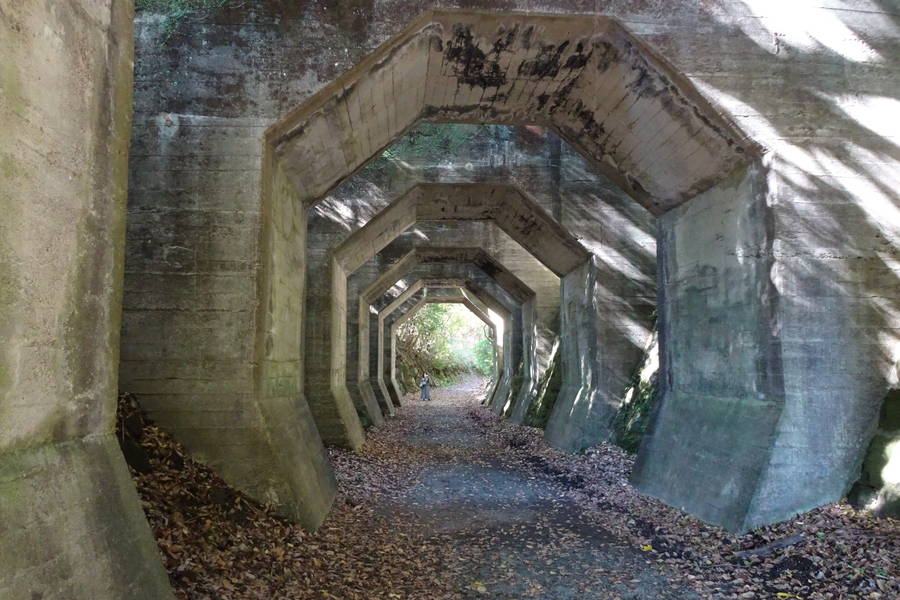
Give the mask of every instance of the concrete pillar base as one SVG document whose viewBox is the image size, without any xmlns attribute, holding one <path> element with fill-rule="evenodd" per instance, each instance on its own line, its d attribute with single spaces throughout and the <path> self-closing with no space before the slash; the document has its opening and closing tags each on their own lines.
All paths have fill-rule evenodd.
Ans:
<svg viewBox="0 0 900 600">
<path fill-rule="evenodd" d="M 0 454 L 0 598 L 22 598 L 122 598 L 173 599 L 167 576 L 114 434 L 108 434 L 77 441 L 43 445 Z"/>
</svg>

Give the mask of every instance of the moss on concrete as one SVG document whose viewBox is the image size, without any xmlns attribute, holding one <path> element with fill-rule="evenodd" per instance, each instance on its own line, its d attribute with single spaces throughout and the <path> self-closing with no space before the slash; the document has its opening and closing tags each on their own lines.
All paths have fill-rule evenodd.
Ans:
<svg viewBox="0 0 900 600">
<path fill-rule="evenodd" d="M 868 448 L 862 467 L 860 477 L 849 494 L 851 502 L 862 508 L 870 508 L 878 515 L 900 517 L 900 451 L 900 390 L 890 390 L 884 400 L 877 427 Z"/>
<path fill-rule="evenodd" d="M 10 105 L 13 113 L 23 105 L 23 94 L 21 86 L 21 82 L 14 62 L 10 61 L 3 61 L 0 65 L 0 84 L 4 91 L 4 98 Z"/>
<path fill-rule="evenodd" d="M 539 391 L 537 399 L 529 406 L 524 420 L 524 424 L 541 428 L 545 427 L 557 398 L 562 385 L 562 371 L 560 363 L 561 353 L 557 351 L 554 356 L 548 368 L 539 382 L 538 387 Z"/>
<path fill-rule="evenodd" d="M 657 387 L 657 378 L 655 373 L 650 381 L 632 380 L 628 390 L 634 395 L 631 401 L 623 404 L 617 413 L 613 425 L 616 434 L 615 443 L 630 453 L 636 453 L 648 428 L 653 408 L 658 400 Z"/>
<path fill-rule="evenodd" d="M 213 10 L 227 7 L 234 0 L 136 0 L 135 5 L 136 11 L 152 12 L 164 16 L 163 33 L 163 42 L 167 41 L 177 32 L 180 25 L 193 15 Z"/>
<path fill-rule="evenodd" d="M 0 536 L 0 563 L 5 567 L 0 579 L 0 598 L 149 598 L 163 600 L 173 598 L 164 569 L 115 437 L 110 434 L 84 440 L 55 444 L 42 444 L 25 450 L 0 454 L 0 522 L 17 524 Z M 26 577 L 15 577 L 19 573 L 29 573 Z"/>
<path fill-rule="evenodd" d="M 519 397 L 522 387 L 527 380 L 524 369 L 524 362 L 520 361 L 517 366 L 511 379 L 511 384 L 510 386 L 511 392 L 509 397 L 514 400 Z M 509 407 L 501 407 L 503 417 L 508 417 L 511 412 L 513 403 L 511 402 Z"/>
</svg>

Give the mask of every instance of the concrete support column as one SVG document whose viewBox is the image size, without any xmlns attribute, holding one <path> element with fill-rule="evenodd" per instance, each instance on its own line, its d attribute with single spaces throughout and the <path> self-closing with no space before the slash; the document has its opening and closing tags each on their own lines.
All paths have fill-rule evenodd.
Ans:
<svg viewBox="0 0 900 600">
<path fill-rule="evenodd" d="M 399 406 L 404 396 L 404 391 L 397 377 L 396 329 L 393 325 L 399 317 L 406 313 L 423 300 L 427 292 L 421 287 L 417 287 L 414 292 L 397 298 L 398 303 L 396 309 L 392 311 L 391 316 L 385 319 L 379 319 L 384 329 L 380 347 L 384 356 L 385 378 L 385 387 L 395 404 Z"/>
<path fill-rule="evenodd" d="M 536 399 L 537 395 L 537 383 L 549 363 L 547 355 L 539 355 L 538 333 L 536 325 L 523 329 L 523 343 L 526 349 L 525 355 L 519 376 L 514 385 L 513 398 L 508 407 L 496 403 L 492 405 L 496 413 L 506 415 L 514 424 L 522 424 L 529 408 Z M 523 322 L 536 324 L 536 299 L 527 301 L 523 305 Z M 539 371 L 539 365 L 544 367 Z"/>
<path fill-rule="evenodd" d="M 777 321 L 778 294 L 773 281 L 772 214 L 767 202 L 766 173 L 756 166 L 737 175 L 659 218 L 658 249 L 659 264 L 660 406 L 651 431 L 641 447 L 632 480 L 640 490 L 729 530 L 742 531 L 812 508 L 798 503 L 797 482 L 783 479 L 803 457 L 807 449 L 796 446 L 794 460 L 773 462 L 773 448 L 778 445 L 779 421 L 784 417 L 785 399 Z M 779 497 L 759 497 L 766 480 L 773 477 L 780 479 Z M 797 418 L 788 428 L 804 428 L 806 424 Z"/>
<path fill-rule="evenodd" d="M 83 0 L 59 3 L 3 2 L 0 14 L 0 192 L 0 418 L 0 598 L 172 598 L 168 580 L 114 434 L 116 404 L 128 144 L 131 130 L 132 68 L 132 2 Z"/>
<path fill-rule="evenodd" d="M 610 438 L 611 423 L 620 402 L 611 390 L 611 383 L 603 375 L 605 344 L 603 325 L 604 316 L 598 309 L 599 280 L 600 269 L 593 257 L 561 280 L 561 325 L 560 362 L 562 370 L 562 384 L 545 429 L 545 439 L 555 447 L 568 452 L 576 452 Z"/>
</svg>

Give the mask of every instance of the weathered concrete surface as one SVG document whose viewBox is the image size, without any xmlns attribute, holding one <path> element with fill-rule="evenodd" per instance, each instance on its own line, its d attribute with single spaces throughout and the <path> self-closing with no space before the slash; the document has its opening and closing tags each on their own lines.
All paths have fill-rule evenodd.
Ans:
<svg viewBox="0 0 900 600">
<path fill-rule="evenodd" d="M 185 230 L 168 232 L 145 221 L 158 222 L 157 208 L 144 208 L 142 194 L 135 194 L 130 205 L 129 236 L 134 242 L 127 256 L 125 298 L 130 307 L 124 325 L 120 387 L 136 394 L 150 417 L 184 444 L 195 458 L 211 465 L 231 484 L 310 528 L 316 528 L 326 516 L 334 495 L 335 483 L 321 440 L 303 395 L 300 338 L 303 312 L 305 211 L 297 204 L 294 190 L 277 167 L 265 161 L 266 211 L 278 217 L 262 220 L 258 240 L 235 241 L 235 231 L 247 238 L 242 222 L 255 219 L 234 210 L 217 211 L 212 222 L 203 211 L 184 216 L 174 223 Z M 183 246 L 197 244 L 187 238 L 208 238 L 207 254 L 215 247 L 234 257 L 242 251 L 243 243 L 262 248 L 266 261 L 253 280 L 254 265 L 234 260 L 203 260 Z M 192 304 L 199 298 L 207 302 L 201 308 Z"/>
<path fill-rule="evenodd" d="M 27 3 L 0 1 L 0 214 L 0 434 L 0 597 L 12 599 L 125 598 L 171 598 L 168 581 L 113 432 L 114 424 L 121 298 L 127 156 L 131 120 L 132 56 L 132 3 L 91 0 L 62 3 Z"/>
<path fill-rule="evenodd" d="M 104 434 L 85 438 L 0 451 L 0 597 L 12 600 L 38 598 L 67 600 L 71 598 L 133 598 L 174 599 L 160 556 L 114 434 Z"/>
<path fill-rule="evenodd" d="M 739 531 L 780 520 L 844 496 L 858 476 L 860 464 L 877 419 L 877 402 L 855 393 L 841 401 L 826 403 L 795 387 L 797 376 L 807 378 L 817 371 L 811 355 L 799 366 L 796 352 L 805 346 L 786 333 L 784 323 L 794 310 L 784 308 L 786 290 L 792 289 L 791 272 L 777 260 L 778 221 L 769 203 L 778 178 L 768 166 L 756 165 L 660 219 L 660 270 L 661 274 L 660 337 L 661 406 L 652 435 L 641 450 L 634 477 L 638 487 L 709 520 Z M 859 371 L 851 381 L 857 389 L 868 383 Z"/>
<path fill-rule="evenodd" d="M 659 259 L 662 282 L 659 311 L 661 405 L 651 435 L 643 442 L 632 478 L 638 488 L 730 530 L 741 531 L 793 515 L 800 492 L 784 479 L 778 493 L 768 498 L 762 495 L 766 478 L 789 475 L 795 466 L 810 462 L 823 469 L 827 457 L 805 455 L 814 449 L 794 448 L 795 459 L 772 462 L 773 445 L 778 445 L 777 428 L 786 403 L 780 369 L 781 351 L 776 329 L 777 292 L 772 281 L 771 219 L 766 202 L 766 169 L 755 167 L 737 174 L 733 180 L 706 192 L 660 219 Z M 792 427 L 805 427 L 803 422 L 793 422 Z"/>
<path fill-rule="evenodd" d="M 260 362 L 256 372 L 256 392 L 265 432 L 270 436 L 266 455 L 254 454 L 251 459 L 268 478 L 267 487 L 248 488 L 309 528 L 317 528 L 329 510 L 335 494 L 336 483 L 320 436 L 304 396 L 302 340 L 305 252 L 299 241 L 304 239 L 306 214 L 282 174 L 277 169 L 273 176 L 271 193 L 263 195 L 273 202 L 272 211 L 277 217 L 263 227 L 261 243 L 269 248 L 263 253 L 270 260 L 257 284 L 262 288 L 260 307 L 256 318 L 264 320 L 257 328 L 258 335 L 255 353 Z M 224 465 L 222 472 L 228 472 L 232 465 Z"/>
<path fill-rule="evenodd" d="M 588 252 L 562 227 L 543 211 L 527 193 L 513 185 L 489 183 L 423 183 L 414 187 L 377 214 L 365 226 L 358 230 L 333 251 L 332 262 L 346 272 L 352 272 L 367 261 L 417 221 L 493 221 L 502 229 L 559 277 L 566 275 L 587 260 Z"/>
<path fill-rule="evenodd" d="M 896 69 L 899 58 L 894 12 L 868 0 L 817 6 L 790 6 L 791 18 L 785 18 L 786 5 L 719 0 L 703 3 L 540 1 L 510 1 L 502 8 L 554 12 L 601 11 L 615 17 L 662 54 L 769 151 L 774 182 L 767 201 L 775 225 L 772 248 L 779 289 L 779 319 L 786 393 L 817 414 L 819 406 L 841 405 L 847 408 L 830 426 L 833 431 L 845 420 L 851 425 L 841 443 L 859 444 L 858 463 L 866 443 L 855 438 L 862 429 L 873 432 L 878 407 L 900 356 L 895 334 L 900 308 L 896 286 L 898 236 L 896 212 L 897 134 L 890 126 L 896 100 Z M 187 152 L 166 147 L 135 162 L 146 204 L 195 209 L 198 214 L 213 215 L 221 199 L 237 201 L 246 215 L 257 212 L 258 183 L 228 138 L 258 141 L 259 134 L 238 135 L 272 121 L 399 30 L 415 11 L 446 3 L 391 0 L 357 7 L 352 21 L 341 20 L 326 2 L 302 7 L 274 3 L 217 14 L 186 24 L 183 49 L 175 51 L 144 40 L 137 100 L 140 128 L 152 142 L 157 130 L 165 132 L 166 117 L 179 124 L 177 140 L 192 126 L 195 142 Z M 573 229 L 586 221 L 577 216 L 605 208 L 595 195 L 586 192 L 567 226 Z M 206 247 L 188 235 L 178 241 L 204 261 L 215 261 L 220 249 Z M 156 213 L 163 225 L 178 224 L 184 212 Z M 185 310 L 199 316 L 206 303 L 200 293 Z M 157 36 L 158 25 L 145 20 L 141 31 Z M 629 271 L 630 254 L 617 263 L 623 272 Z M 256 264 L 258 258 L 248 246 L 246 264 Z M 497 8 L 497 2 L 475 2 L 467 5 Z M 243 245 L 232 243 L 227 248 L 244 253 Z M 160 344 L 148 339 L 146 348 Z"/>
<path fill-rule="evenodd" d="M 593 258 L 565 277 L 561 283 L 562 302 L 561 307 L 560 363 L 562 367 L 562 384 L 545 429 L 545 439 L 554 447 L 570 452 L 576 452 L 610 439 L 610 423 L 621 400 L 609 391 L 604 372 L 605 362 L 604 351 L 612 348 L 616 340 L 606 335 L 601 326 L 603 315 L 599 314 L 595 306 L 598 293 L 598 271 Z"/>
<path fill-rule="evenodd" d="M 284 118 L 278 125 L 278 155 L 301 197 L 313 203 L 420 119 L 463 122 L 527 122 L 554 127 L 610 178 L 657 215 L 713 185 L 719 177 L 742 163 L 753 146 L 706 102 L 691 83 L 617 22 L 605 17 L 434 11 L 422 13 L 402 31 Z M 382 106 L 371 102 L 372 97 L 383 99 Z"/>
</svg>

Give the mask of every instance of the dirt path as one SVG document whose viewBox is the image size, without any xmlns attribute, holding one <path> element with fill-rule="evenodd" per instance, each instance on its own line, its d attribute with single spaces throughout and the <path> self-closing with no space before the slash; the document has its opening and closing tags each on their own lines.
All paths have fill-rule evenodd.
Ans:
<svg viewBox="0 0 900 600">
<path fill-rule="evenodd" d="M 311 534 L 229 487 L 209 468 L 190 459 L 180 445 L 141 416 L 133 399 L 122 398 L 120 421 L 131 425 L 121 432 L 144 457 L 132 474 L 177 595 L 182 600 L 364 600 L 387 599 L 433 600 L 477 598 L 614 599 L 832 600 L 900 598 L 900 521 L 876 519 L 845 504 L 832 504 L 744 535 L 732 535 L 639 493 L 627 483 L 633 459 L 617 447 L 603 444 L 581 455 L 564 455 L 545 445 L 540 431 L 498 420 L 478 403 L 483 393 L 479 380 L 470 379 L 455 387 L 434 389 L 431 403 L 409 398 L 396 417 L 370 432 L 360 452 L 329 449 L 339 488 L 333 509 L 319 531 Z"/>
<path fill-rule="evenodd" d="M 549 600 L 591 598 L 656 599 L 697 597 L 669 581 L 664 573 L 650 565 L 645 552 L 617 541 L 590 513 L 565 494 L 578 482 L 554 472 L 540 458 L 516 451 L 516 440 L 497 434 L 497 426 L 477 401 L 483 393 L 478 379 L 470 379 L 455 387 L 434 389 L 432 402 L 409 399 L 398 417 L 370 433 L 370 441 L 361 455 L 372 460 L 367 468 L 388 473 L 394 485 L 355 490 L 349 469 L 353 456 L 338 457 L 342 500 L 370 514 L 372 531 L 382 530 L 388 520 L 399 538 L 413 539 L 441 553 L 436 569 L 441 579 L 442 597 L 541 598 Z"/>
</svg>

